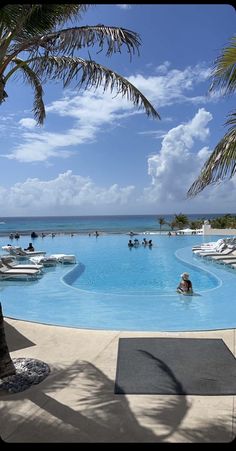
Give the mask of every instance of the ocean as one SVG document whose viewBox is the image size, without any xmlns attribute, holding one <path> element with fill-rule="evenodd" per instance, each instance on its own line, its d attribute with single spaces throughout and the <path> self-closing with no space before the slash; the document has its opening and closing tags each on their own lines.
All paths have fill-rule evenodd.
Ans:
<svg viewBox="0 0 236 451">
<path fill-rule="evenodd" d="M 33 231 L 39 233 L 59 233 L 63 234 L 68 233 L 85 234 L 97 232 L 101 233 L 110 234 L 114 233 L 119 234 L 128 233 L 132 231 L 135 233 L 154 232 L 167 231 L 171 229 L 168 223 L 174 220 L 174 215 L 120 215 L 116 216 L 53 216 L 31 217 L 0 217 L 0 235 L 4 236 L 17 232 L 23 235 L 30 235 Z M 201 219 L 212 219 L 219 216 L 224 216 L 224 214 L 216 213 L 218 214 L 191 214 L 187 215 L 190 221 Z M 158 220 L 159 217 L 163 217 L 167 224 L 162 225 L 161 230 Z"/>
</svg>

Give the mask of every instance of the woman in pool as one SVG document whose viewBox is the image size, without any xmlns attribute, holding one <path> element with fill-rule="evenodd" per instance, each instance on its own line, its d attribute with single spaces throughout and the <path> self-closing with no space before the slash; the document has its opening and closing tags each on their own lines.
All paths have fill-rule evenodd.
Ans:
<svg viewBox="0 0 236 451">
<path fill-rule="evenodd" d="M 189 278 L 189 274 L 185 272 L 186 273 L 181 274 L 181 280 L 177 288 L 177 292 L 181 293 L 182 294 L 193 294 L 192 283 L 190 279 Z"/>
</svg>

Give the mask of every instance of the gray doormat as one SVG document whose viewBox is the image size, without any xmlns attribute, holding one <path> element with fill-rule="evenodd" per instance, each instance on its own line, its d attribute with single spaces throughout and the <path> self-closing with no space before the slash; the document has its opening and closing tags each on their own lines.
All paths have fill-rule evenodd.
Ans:
<svg viewBox="0 0 236 451">
<path fill-rule="evenodd" d="M 222 339 L 168 338 L 120 338 L 119 343 L 115 388 L 115 394 L 135 394 L 202 395 L 232 395 L 236 394 L 236 359 Z"/>
</svg>

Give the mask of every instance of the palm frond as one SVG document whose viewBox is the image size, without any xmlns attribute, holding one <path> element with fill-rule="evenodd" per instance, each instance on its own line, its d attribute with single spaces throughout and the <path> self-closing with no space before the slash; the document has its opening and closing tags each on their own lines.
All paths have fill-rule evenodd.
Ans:
<svg viewBox="0 0 236 451">
<path fill-rule="evenodd" d="M 69 20 L 75 19 L 79 20 L 82 14 L 87 10 L 90 5 L 84 4 L 45 4 L 25 4 L 21 5 L 17 4 L 3 6 L 0 10 L 0 23 L 12 30 L 14 35 L 14 28 L 18 28 L 19 23 L 22 23 L 20 35 L 25 38 L 56 30 L 56 27 Z"/>
<path fill-rule="evenodd" d="M 16 64 L 15 71 L 19 71 L 18 70 L 22 71 L 23 75 L 23 76 L 29 84 L 33 87 L 34 91 L 34 98 L 33 111 L 35 119 L 37 123 L 42 125 L 46 116 L 44 103 L 43 100 L 43 92 L 42 85 L 40 80 L 33 70 L 31 69 L 27 63 L 20 59 L 15 59 L 14 62 Z"/>
<path fill-rule="evenodd" d="M 125 46 L 130 56 L 131 57 L 136 51 L 139 55 L 139 47 L 141 44 L 140 38 L 137 33 L 130 30 L 117 27 L 110 27 L 102 25 L 95 26 L 91 26 L 77 27 L 65 29 L 44 35 L 38 35 L 28 39 L 25 39 L 24 35 L 19 35 L 16 39 L 16 43 L 9 48 L 8 59 L 16 55 L 25 50 L 30 50 L 31 56 L 39 56 L 42 49 L 45 49 L 46 53 L 50 52 L 50 55 L 55 56 L 59 54 L 64 55 L 73 56 L 75 51 L 85 47 L 90 47 L 96 45 L 97 43 L 100 53 L 106 44 L 107 47 L 106 56 L 110 56 L 114 53 L 121 52 L 121 47 Z"/>
<path fill-rule="evenodd" d="M 229 116 L 228 114 L 228 118 L 226 122 L 226 125 L 231 125 L 231 128 L 230 126 L 229 131 L 233 130 L 235 128 L 236 130 L 236 112 L 231 113 Z"/>
<path fill-rule="evenodd" d="M 225 47 L 222 51 L 220 55 L 216 60 L 213 67 L 212 76 L 211 74 L 212 79 L 212 83 L 209 90 L 214 91 L 217 89 L 221 89 L 224 94 L 230 94 L 236 91 L 236 37 L 233 37 L 230 41 L 229 46 Z"/>
<path fill-rule="evenodd" d="M 221 181 L 232 178 L 236 172 L 236 128 L 232 127 L 225 135 L 218 144 L 209 158 L 204 165 L 198 178 L 194 182 L 191 186 L 187 193 L 187 197 L 190 198 L 195 196 L 203 190 L 206 186 L 210 185 L 215 184 Z"/>
<path fill-rule="evenodd" d="M 61 79 L 63 83 L 63 87 L 67 87 L 70 83 L 75 82 L 75 86 L 79 89 L 88 89 L 92 88 L 96 89 L 102 85 L 104 92 L 110 89 L 110 93 L 116 91 L 116 93 L 121 95 L 133 103 L 135 107 L 144 109 L 147 115 L 160 119 L 160 117 L 158 113 L 147 99 L 135 86 L 126 79 L 114 71 L 91 60 L 85 60 L 81 58 L 70 57 L 66 56 L 62 57 L 49 57 L 36 58 L 32 63 L 32 70 L 39 76 L 44 78 L 43 82 L 56 79 L 56 80 Z"/>
<path fill-rule="evenodd" d="M 105 43 L 107 46 L 106 56 L 110 56 L 114 53 L 121 52 L 121 47 L 125 45 L 130 56 L 137 51 L 139 55 L 139 47 L 141 43 L 138 33 L 132 31 L 127 29 L 102 25 L 98 25 L 94 26 L 90 26 L 78 27 L 65 30 L 61 30 L 59 37 L 60 41 L 59 50 L 68 53 L 69 55 L 73 55 L 74 51 L 80 48 L 94 46 L 96 43 L 102 52 Z"/>
</svg>

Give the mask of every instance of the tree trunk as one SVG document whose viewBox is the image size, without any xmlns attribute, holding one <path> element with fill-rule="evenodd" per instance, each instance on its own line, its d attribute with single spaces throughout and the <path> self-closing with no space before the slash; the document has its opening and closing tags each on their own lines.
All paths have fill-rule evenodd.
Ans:
<svg viewBox="0 0 236 451">
<path fill-rule="evenodd" d="M 0 378 L 3 378 L 12 375 L 14 375 L 16 372 L 15 368 L 10 356 L 6 340 L 5 332 L 4 327 L 4 322 L 1 304 L 0 302 Z"/>
</svg>

